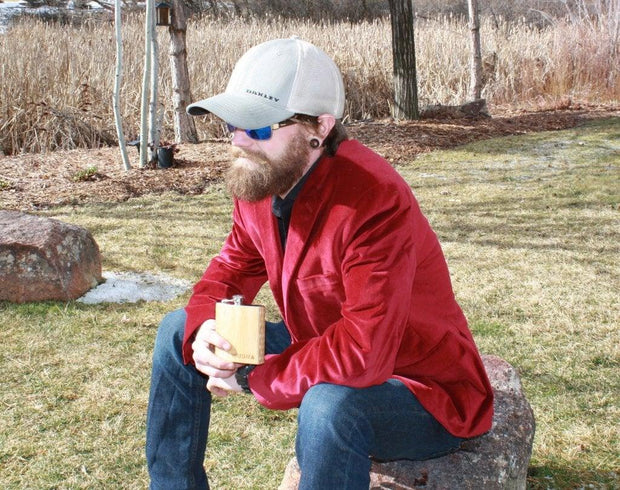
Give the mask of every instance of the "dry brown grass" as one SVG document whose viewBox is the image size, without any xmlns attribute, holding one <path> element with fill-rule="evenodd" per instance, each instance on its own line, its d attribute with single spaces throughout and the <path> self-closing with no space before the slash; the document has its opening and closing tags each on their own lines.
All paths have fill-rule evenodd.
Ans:
<svg viewBox="0 0 620 490">
<path fill-rule="evenodd" d="M 0 90 L 0 150 L 7 154 L 105 145 L 116 141 L 111 103 L 115 58 L 113 28 L 111 23 L 93 23 L 77 28 L 47 24 L 30 20 L 15 26 L 3 37 L 0 46 L 1 85 Z M 539 107 L 569 106 L 575 103 L 619 103 L 620 95 L 617 33 L 619 20 L 602 17 L 598 23 L 561 21 L 546 29 L 536 29 L 525 24 L 483 22 L 482 33 L 486 83 L 483 94 L 493 107 L 508 105 Z M 348 97 L 346 111 L 347 119 L 385 118 L 390 114 L 392 60 L 389 20 L 352 24 L 320 24 L 304 21 L 231 20 L 226 22 L 204 19 L 191 22 L 188 29 L 189 70 L 196 99 L 221 91 L 237 58 L 252 45 L 271 38 L 298 35 L 322 47 L 336 59 L 344 75 Z M 419 21 L 416 27 L 417 57 L 420 105 L 462 103 L 467 97 L 468 75 L 468 32 L 465 23 L 454 18 Z M 123 25 L 124 67 L 121 104 L 126 136 L 130 139 L 138 134 L 143 52 L 143 17 L 129 16 Z M 160 102 L 164 111 L 163 138 L 172 139 L 171 88 L 167 57 L 167 31 L 159 30 L 161 50 Z M 201 124 L 200 138 L 218 136 L 220 129 L 218 124 Z"/>
</svg>

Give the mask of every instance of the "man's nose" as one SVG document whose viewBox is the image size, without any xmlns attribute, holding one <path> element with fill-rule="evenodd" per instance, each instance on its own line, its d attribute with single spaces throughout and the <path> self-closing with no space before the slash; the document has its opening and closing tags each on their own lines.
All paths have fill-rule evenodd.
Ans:
<svg viewBox="0 0 620 490">
<path fill-rule="evenodd" d="M 232 134 L 231 142 L 233 146 L 243 147 L 247 147 L 252 143 L 252 139 L 248 136 L 244 130 L 237 128 L 236 127 Z"/>
</svg>

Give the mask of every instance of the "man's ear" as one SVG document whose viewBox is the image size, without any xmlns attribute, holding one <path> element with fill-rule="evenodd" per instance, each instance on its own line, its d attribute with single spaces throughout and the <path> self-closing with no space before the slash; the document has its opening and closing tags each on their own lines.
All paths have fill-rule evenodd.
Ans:
<svg viewBox="0 0 620 490">
<path fill-rule="evenodd" d="M 318 125 L 318 132 L 321 139 L 325 139 L 327 137 L 334 126 L 336 121 L 334 116 L 330 114 L 323 114 L 317 117 Z"/>
</svg>

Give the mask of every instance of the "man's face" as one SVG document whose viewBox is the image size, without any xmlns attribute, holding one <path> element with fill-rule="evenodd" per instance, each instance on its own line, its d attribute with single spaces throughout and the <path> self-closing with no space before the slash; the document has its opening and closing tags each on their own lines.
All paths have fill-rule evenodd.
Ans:
<svg viewBox="0 0 620 490">
<path fill-rule="evenodd" d="M 243 130 L 236 130 L 233 135 L 231 154 L 234 159 L 226 174 L 227 187 L 233 196 L 241 200 L 250 201 L 257 201 L 272 195 L 279 195 L 284 196 L 302 176 L 309 162 L 311 149 L 306 138 L 302 133 L 301 125 L 296 124 L 275 130 L 271 138 L 263 141 L 253 140 Z"/>
</svg>

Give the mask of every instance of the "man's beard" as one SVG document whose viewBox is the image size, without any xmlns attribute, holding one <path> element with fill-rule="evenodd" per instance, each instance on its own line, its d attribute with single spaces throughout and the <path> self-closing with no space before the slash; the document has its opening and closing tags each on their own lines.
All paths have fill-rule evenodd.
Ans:
<svg viewBox="0 0 620 490">
<path fill-rule="evenodd" d="M 282 195 L 293 187 L 296 182 L 301 178 L 309 157 L 310 149 L 303 135 L 297 135 L 290 140 L 286 150 L 283 155 L 273 159 L 268 158 L 263 152 L 246 151 L 236 147 L 231 147 L 231 154 L 235 159 L 226 173 L 226 181 L 228 189 L 235 198 L 246 201 L 259 201 L 270 195 Z M 252 161 L 245 164 L 244 159 Z"/>
</svg>

